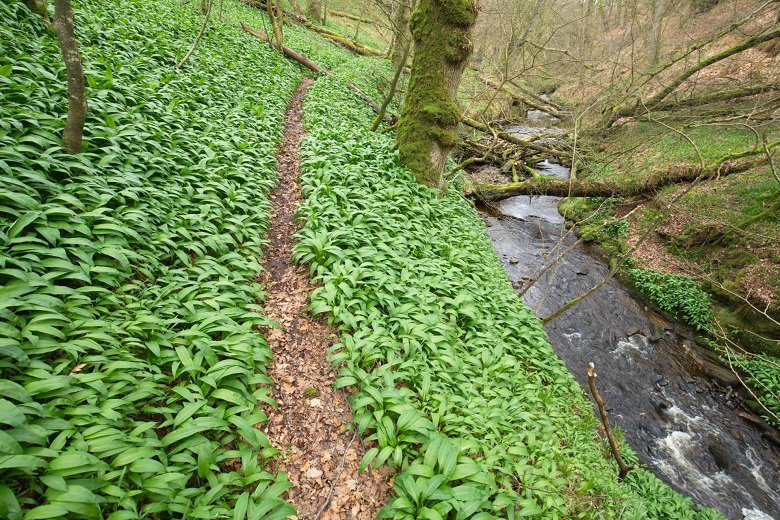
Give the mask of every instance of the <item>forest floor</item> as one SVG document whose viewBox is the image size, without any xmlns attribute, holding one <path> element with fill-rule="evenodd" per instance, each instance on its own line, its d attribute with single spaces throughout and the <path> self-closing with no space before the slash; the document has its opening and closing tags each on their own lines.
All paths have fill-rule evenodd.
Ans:
<svg viewBox="0 0 780 520">
<path fill-rule="evenodd" d="M 272 445 L 282 450 L 282 456 L 274 462 L 276 469 L 285 471 L 293 485 L 286 498 L 297 508 L 299 518 L 328 520 L 374 518 L 387 500 L 389 486 L 386 468 L 359 472 L 358 466 L 364 452 L 361 442 L 350 428 L 353 416 L 345 395 L 331 385 L 336 376 L 327 359 L 327 350 L 335 341 L 336 333 L 325 321 L 325 317 L 313 318 L 305 311 L 314 286 L 310 281 L 307 267 L 293 264 L 291 258 L 298 224 L 295 216 L 302 197 L 298 182 L 300 171 L 299 148 L 305 133 L 302 118 L 303 98 L 313 79 L 305 79 L 291 100 L 285 120 L 285 134 L 278 152 L 279 184 L 271 196 L 273 209 L 263 274 L 260 280 L 267 289 L 266 314 L 282 328 L 266 328 L 265 332 L 275 357 L 268 374 L 277 385 L 273 396 L 279 407 L 268 407 L 269 422 L 264 427 Z"/>
</svg>

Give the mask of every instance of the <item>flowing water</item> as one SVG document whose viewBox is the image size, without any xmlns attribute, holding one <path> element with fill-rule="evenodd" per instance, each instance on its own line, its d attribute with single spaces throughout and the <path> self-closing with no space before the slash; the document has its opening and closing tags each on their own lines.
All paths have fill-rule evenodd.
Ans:
<svg viewBox="0 0 780 520">
<path fill-rule="evenodd" d="M 689 329 L 667 320 L 637 300 L 629 289 L 614 278 L 597 292 L 545 326 L 553 347 L 587 392 L 587 363 L 595 362 L 600 390 L 609 410 L 610 420 L 625 433 L 625 438 L 648 467 L 677 490 L 692 497 L 696 502 L 718 509 L 729 518 L 762 520 L 780 517 L 780 447 L 763 437 L 757 428 L 740 417 L 731 392 L 723 392 L 720 386 L 707 377 L 694 351 Z M 514 286 L 520 287 L 539 269 L 576 241 L 573 231 L 568 231 L 558 209 L 559 197 L 521 196 L 504 200 L 499 207 L 500 216 L 484 216 L 491 240 Z M 609 267 L 585 246 L 577 245 L 523 295 L 523 300 L 541 316 L 546 316 L 604 279 Z M 546 163 L 537 165 L 545 174 L 567 179 L 568 168 Z M 510 127 L 518 137 L 551 133 L 549 128 L 537 127 Z"/>
</svg>

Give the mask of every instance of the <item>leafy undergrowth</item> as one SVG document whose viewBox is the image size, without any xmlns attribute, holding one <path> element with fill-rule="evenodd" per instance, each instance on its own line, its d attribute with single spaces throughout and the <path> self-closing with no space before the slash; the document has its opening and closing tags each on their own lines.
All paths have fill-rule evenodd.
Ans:
<svg viewBox="0 0 780 520">
<path fill-rule="evenodd" d="M 687 127 L 682 126 L 680 130 L 684 136 L 656 123 L 648 122 L 638 122 L 615 129 L 609 135 L 605 150 L 599 155 L 604 164 L 602 170 L 597 172 L 597 178 L 624 180 L 642 179 L 648 172 L 655 171 L 682 163 L 700 164 L 699 153 L 706 166 L 712 164 L 725 157 L 761 146 L 761 134 L 766 131 L 768 140 L 772 142 L 780 138 L 780 128 L 773 124 L 756 124 L 756 132 L 739 123 L 731 125 L 708 125 Z M 680 126 L 674 122 L 669 122 L 670 126 Z"/>
<path fill-rule="evenodd" d="M 705 292 L 691 279 L 685 276 L 675 275 L 637 268 L 629 269 L 633 284 L 641 293 L 647 297 L 662 310 L 689 324 L 697 330 L 704 330 L 711 327 L 712 315 L 709 295 Z"/>
<path fill-rule="evenodd" d="M 724 354 L 727 359 L 749 375 L 748 383 L 755 389 L 755 395 L 773 415 L 762 413 L 763 418 L 776 428 L 780 429 L 780 398 L 780 362 L 778 358 L 767 355 L 749 356 L 743 356 L 735 355 L 732 351 Z"/>
<path fill-rule="evenodd" d="M 333 360 L 340 368 L 337 386 L 353 389 L 350 398 L 359 430 L 377 444 L 365 456 L 363 464 L 387 464 L 400 469 L 395 481 L 396 497 L 384 508 L 383 516 L 395 518 L 446 518 L 535 517 L 716 518 L 711 510 L 698 510 L 644 469 L 632 471 L 624 484 L 616 481 L 616 469 L 602 440 L 598 438 L 591 406 L 574 380 L 551 349 L 539 320 L 517 299 L 491 247 L 483 225 L 473 208 L 453 191 L 444 197 L 416 183 L 408 170 L 399 166 L 391 135 L 367 131 L 373 113 L 340 85 L 344 76 L 370 75 L 366 61 L 354 60 L 339 68 L 335 77 L 322 78 L 310 89 L 305 107 L 309 135 L 303 144 L 302 188 L 307 199 L 300 212 L 305 221 L 295 253 L 296 260 L 311 264 L 311 274 L 321 286 L 312 296 L 312 312 L 327 314 L 340 331 L 340 343 L 332 347 Z"/>
<path fill-rule="evenodd" d="M 269 322 L 258 312 L 263 293 L 255 278 L 268 219 L 267 191 L 276 183 L 274 147 L 280 136 L 286 102 L 301 76 L 297 68 L 237 29 L 215 19 L 189 63 L 179 72 L 173 68 L 198 32 L 202 18 L 196 5 L 183 5 L 177 0 L 85 0 L 77 4 L 76 24 L 85 64 L 89 110 L 83 154 L 67 156 L 59 139 L 66 109 L 64 69 L 55 35 L 18 2 L 0 2 L 0 295 L 0 517 L 13 518 L 92 517 L 281 518 L 293 510 L 279 497 L 289 485 L 284 475 L 267 472 L 264 461 L 275 454 L 262 433 L 253 426 L 266 420 L 257 404 L 270 401 L 265 366 L 272 355 L 264 339 L 252 329 Z M 240 15 L 251 20 L 255 15 L 242 8 Z"/>
</svg>

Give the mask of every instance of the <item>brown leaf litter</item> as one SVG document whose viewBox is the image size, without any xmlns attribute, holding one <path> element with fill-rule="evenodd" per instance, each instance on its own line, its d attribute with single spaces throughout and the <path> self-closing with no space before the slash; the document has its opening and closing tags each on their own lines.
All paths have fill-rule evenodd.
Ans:
<svg viewBox="0 0 780 520">
<path fill-rule="evenodd" d="M 271 462 L 275 469 L 285 471 L 293 485 L 285 497 L 298 511 L 298 518 L 330 520 L 374 518 L 386 501 L 389 491 L 389 472 L 381 470 L 358 472 L 358 466 L 364 450 L 352 431 L 346 430 L 352 421 L 351 409 L 343 393 L 333 388 L 335 373 L 327 359 L 326 349 L 337 341 L 336 332 L 321 319 L 314 319 L 305 312 L 313 286 L 309 279 L 307 267 L 294 265 L 291 260 L 295 233 L 298 229 L 295 214 L 302 197 L 297 181 L 300 171 L 299 147 L 305 133 L 302 118 L 303 97 L 313 80 L 305 79 L 289 104 L 285 124 L 285 135 L 278 151 L 279 185 L 270 196 L 274 207 L 268 236 L 269 244 L 266 249 L 265 266 L 261 281 L 267 289 L 266 315 L 281 325 L 282 329 L 268 328 L 264 330 L 275 357 L 268 373 L 276 385 L 273 395 L 279 406 L 268 410 L 269 420 L 263 428 L 272 445 L 283 453 Z"/>
</svg>

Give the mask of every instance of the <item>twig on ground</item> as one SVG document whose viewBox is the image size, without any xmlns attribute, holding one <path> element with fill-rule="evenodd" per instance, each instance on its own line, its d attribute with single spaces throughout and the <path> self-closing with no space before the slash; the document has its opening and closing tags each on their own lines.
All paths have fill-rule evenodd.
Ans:
<svg viewBox="0 0 780 520">
<path fill-rule="evenodd" d="M 335 485 L 339 479 L 343 470 L 347 455 L 357 435 L 357 430 L 355 430 L 352 438 L 348 444 L 342 456 L 338 471 L 336 475 L 332 480 L 328 494 L 324 502 L 314 517 L 314 520 L 319 520 L 322 514 L 327 508 L 331 500 Z"/>
</svg>

